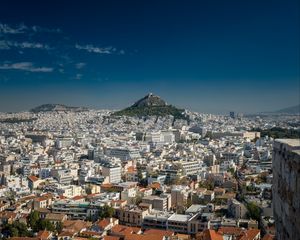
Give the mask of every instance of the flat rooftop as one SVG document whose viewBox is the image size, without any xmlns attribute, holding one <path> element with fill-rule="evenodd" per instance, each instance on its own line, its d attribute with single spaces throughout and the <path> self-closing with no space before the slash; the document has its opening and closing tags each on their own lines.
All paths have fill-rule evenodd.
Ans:
<svg viewBox="0 0 300 240">
<path fill-rule="evenodd" d="M 207 206 L 203 205 L 194 204 L 190 206 L 186 211 L 188 213 L 196 213 L 200 211 Z"/>
<path fill-rule="evenodd" d="M 176 214 L 175 213 L 167 220 L 170 221 L 185 222 L 187 222 L 191 217 L 190 215 Z"/>
<path fill-rule="evenodd" d="M 292 147 L 300 147 L 300 139 L 277 139 L 274 141 L 281 143 L 286 144 Z"/>
<path fill-rule="evenodd" d="M 294 150 L 293 152 L 297 154 L 298 155 L 300 155 L 300 150 Z"/>
<path fill-rule="evenodd" d="M 151 212 L 151 215 L 147 215 L 143 218 L 148 219 L 152 219 L 163 220 L 167 220 L 172 214 L 168 212 L 156 211 L 155 210 Z"/>
</svg>

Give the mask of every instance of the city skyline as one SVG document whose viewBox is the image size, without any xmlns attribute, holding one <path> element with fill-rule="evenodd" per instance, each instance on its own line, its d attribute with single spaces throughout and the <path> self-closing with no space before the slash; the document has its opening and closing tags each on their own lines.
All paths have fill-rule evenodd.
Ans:
<svg viewBox="0 0 300 240">
<path fill-rule="evenodd" d="M 232 1 L 228 2 L 218 1 L 207 3 L 200 1 L 189 1 L 187 5 L 180 1 L 151 2 L 131 1 L 116 1 L 93 3 L 73 3 L 54 1 L 43 3 L 36 1 L 23 2 L 5 1 L 0 10 L 0 111 L 24 111 L 45 103 L 58 103 L 75 106 L 85 106 L 98 109 L 120 109 L 128 106 L 148 92 L 152 92 L 160 96 L 170 104 L 200 112 L 215 113 L 226 113 L 230 111 L 249 113 L 275 110 L 296 105 L 299 101 L 299 1 L 254 1 L 250 2 Z"/>
</svg>

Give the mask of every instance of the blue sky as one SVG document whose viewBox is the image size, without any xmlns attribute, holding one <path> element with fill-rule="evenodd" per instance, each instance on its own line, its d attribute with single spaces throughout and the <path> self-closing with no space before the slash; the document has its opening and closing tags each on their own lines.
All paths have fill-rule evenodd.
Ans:
<svg viewBox="0 0 300 240">
<path fill-rule="evenodd" d="M 271 0 L 259 1 L 222 0 L 216 1 L 115 1 L 77 1 L 72 4 L 68 1 L 6 1 L 1 2 L 0 15 L 0 111 L 18 111 L 25 110 L 44 103 L 62 103 L 70 105 L 115 109 L 125 107 L 149 92 L 158 94 L 169 103 L 201 112 L 220 113 L 234 111 L 247 113 L 278 109 L 299 104 L 299 28 L 299 1 L 294 0 L 284 1 Z"/>
</svg>

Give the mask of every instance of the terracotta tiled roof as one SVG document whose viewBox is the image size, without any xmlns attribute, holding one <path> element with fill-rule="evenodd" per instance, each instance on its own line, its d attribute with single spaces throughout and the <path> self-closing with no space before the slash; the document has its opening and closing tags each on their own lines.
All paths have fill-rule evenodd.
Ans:
<svg viewBox="0 0 300 240">
<path fill-rule="evenodd" d="M 223 234 L 235 236 L 240 236 L 244 230 L 240 228 L 236 227 L 220 227 L 218 231 L 218 233 L 223 235 Z"/>
<path fill-rule="evenodd" d="M 97 225 L 102 229 L 105 229 L 110 223 L 110 221 L 106 219 L 102 219 L 104 220 L 99 221 Z"/>
<path fill-rule="evenodd" d="M 237 239 L 240 240 L 253 240 L 260 234 L 260 230 L 258 229 L 249 229 L 245 231 L 244 231 L 241 237 Z"/>
<path fill-rule="evenodd" d="M 19 201 L 28 201 L 33 199 L 37 197 L 34 195 L 29 195 L 31 196 L 27 196 L 22 198 L 21 197 Z"/>
<path fill-rule="evenodd" d="M 104 236 L 103 240 L 118 240 L 121 238 L 114 236 Z"/>
<path fill-rule="evenodd" d="M 214 230 L 209 229 L 205 230 L 199 234 L 197 234 L 196 239 L 199 240 L 223 240 L 223 236 L 215 231 L 215 230 Z"/>
<path fill-rule="evenodd" d="M 161 187 L 160 183 L 156 182 L 153 183 L 149 186 L 153 189 L 159 189 Z"/>
<path fill-rule="evenodd" d="M 33 176 L 28 176 L 28 179 L 33 182 L 37 181 L 38 179 L 39 181 L 39 178 L 35 176 L 31 175 Z"/>
<path fill-rule="evenodd" d="M 74 196 L 76 197 L 71 198 L 76 201 L 76 200 L 80 200 L 85 198 L 82 196 Z"/>
<path fill-rule="evenodd" d="M 104 188 L 109 188 L 113 187 L 113 184 L 109 183 L 105 183 L 107 184 L 102 184 L 101 187 Z"/>
<path fill-rule="evenodd" d="M 164 236 L 153 234 L 144 235 L 136 234 L 126 234 L 124 238 L 124 240 L 163 240 L 164 238 Z"/>
<path fill-rule="evenodd" d="M 68 231 L 65 231 L 61 232 L 58 236 L 58 237 L 62 237 L 66 236 L 69 237 L 73 237 L 75 233 L 73 232 Z"/>
<path fill-rule="evenodd" d="M 46 215 L 46 219 L 52 221 L 63 221 L 65 217 L 65 214 L 59 213 L 49 213 Z"/>
<path fill-rule="evenodd" d="M 38 197 L 33 200 L 39 202 L 43 201 L 47 201 L 49 199 L 45 197 Z"/>
<path fill-rule="evenodd" d="M 177 239 L 180 240 L 187 240 L 192 239 L 191 236 L 192 235 L 185 234 L 181 234 L 177 233 L 176 236 Z"/>
<path fill-rule="evenodd" d="M 58 198 L 61 199 L 66 199 L 68 198 L 62 195 L 59 195 Z"/>
<path fill-rule="evenodd" d="M 127 172 L 130 173 L 136 172 L 136 171 L 135 167 L 131 166 L 132 167 L 128 167 Z"/>
<path fill-rule="evenodd" d="M 92 236 L 96 237 L 95 236 L 101 237 L 101 233 L 93 231 L 84 231 L 80 233 L 82 236 L 94 237 Z"/>
<path fill-rule="evenodd" d="M 275 238 L 275 236 L 268 234 L 267 234 L 261 239 L 264 240 L 274 240 Z"/>
<path fill-rule="evenodd" d="M 144 232 L 145 236 L 147 234 L 153 234 L 165 236 L 173 236 L 174 234 L 174 232 L 169 230 L 165 230 L 153 229 L 147 229 L 149 230 L 145 230 Z"/>
<path fill-rule="evenodd" d="M 137 227 L 130 227 L 122 225 L 116 224 L 118 225 L 113 226 L 111 230 L 111 232 L 119 235 L 123 235 L 124 236 L 128 234 L 139 233 L 139 232 L 141 229 Z"/>
<path fill-rule="evenodd" d="M 46 240 L 51 236 L 51 232 L 44 230 L 43 231 L 39 231 L 37 235 L 38 238 L 42 240 Z"/>
<path fill-rule="evenodd" d="M 72 231 L 76 232 L 79 232 L 84 229 L 90 226 L 91 224 L 92 223 L 80 220 L 67 220 L 63 222 L 63 230 L 65 231 L 74 232 Z"/>
<path fill-rule="evenodd" d="M 9 218 L 15 219 L 17 217 L 17 213 L 12 212 L 8 211 L 2 211 L 4 212 L 0 212 L 0 218 L 5 219 L 11 219 Z"/>
</svg>

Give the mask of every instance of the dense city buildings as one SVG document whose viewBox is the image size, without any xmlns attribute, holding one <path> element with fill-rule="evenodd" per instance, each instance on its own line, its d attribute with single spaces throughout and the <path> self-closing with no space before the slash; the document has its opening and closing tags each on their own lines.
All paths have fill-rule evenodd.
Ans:
<svg viewBox="0 0 300 240">
<path fill-rule="evenodd" d="M 252 1 L 150 0 L 71 1 L 63 0 L 3 0 L 0 9 L 0 240 L 300 240 L 300 81 L 299 77 L 300 21 L 300 0 Z"/>
<path fill-rule="evenodd" d="M 26 112 L 0 115 L 0 158 L 1 192 L 0 205 L 1 237 L 25 236 L 29 239 L 42 239 L 34 236 L 50 234 L 50 239 L 145 239 L 155 234 L 163 239 L 173 238 L 178 239 L 274 239 L 276 234 L 278 239 L 297 239 L 299 232 L 299 186 L 299 157 L 300 139 L 273 139 L 271 129 L 286 129 L 299 132 L 299 121 L 297 116 L 264 117 L 246 116 L 241 118 L 207 114 L 185 111 L 185 119 L 176 119 L 173 115 L 161 116 L 149 116 L 145 118 L 115 114 L 115 112 L 100 110 L 86 110 L 78 112 L 68 111 Z M 36 119 L 31 121 L 6 122 L 9 118 L 24 119 Z M 42 224 L 35 223 L 33 218 L 39 218 Z M 30 230 L 20 233 L 22 227 Z"/>
</svg>

